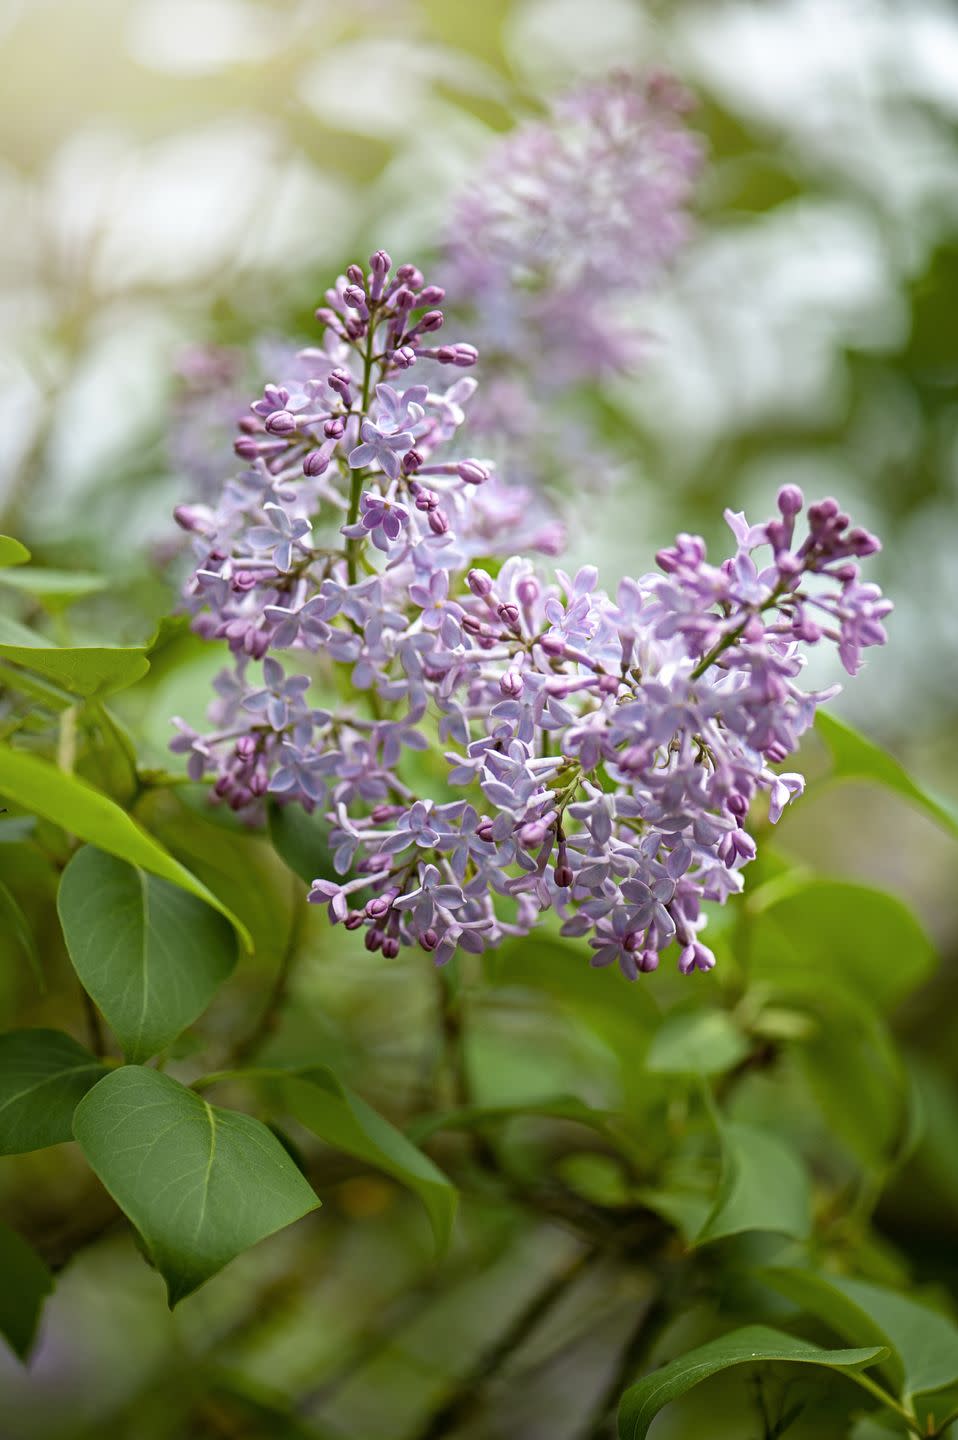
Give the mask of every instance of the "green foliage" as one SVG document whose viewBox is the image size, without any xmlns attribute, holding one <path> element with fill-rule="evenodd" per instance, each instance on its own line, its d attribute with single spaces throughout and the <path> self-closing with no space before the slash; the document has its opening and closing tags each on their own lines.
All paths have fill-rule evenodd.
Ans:
<svg viewBox="0 0 958 1440">
<path fill-rule="evenodd" d="M 927 814 L 954 837 L 958 839 L 958 813 L 954 806 L 936 798 L 916 783 L 901 764 L 885 750 L 827 711 L 821 710 L 816 716 L 816 728 L 828 747 L 833 763 L 833 778 L 837 780 L 867 780 L 898 794 Z"/>
<path fill-rule="evenodd" d="M 165 1278 L 171 1307 L 194 1291 L 238 1254 L 318 1207 L 320 1201 L 278 1141 L 262 1123 L 246 1115 L 213 1106 L 171 1078 L 145 1068 L 127 1066 L 102 1079 L 81 1102 L 74 1115 L 74 1133 L 90 1165 L 138 1231 L 155 1266 Z"/>
<path fill-rule="evenodd" d="M 661 1074 L 718 1075 L 732 1069 L 749 1054 L 750 1044 L 729 1015 L 724 1010 L 694 1010 L 677 1011 L 668 1016 L 652 1038 L 646 1059 L 648 1071 Z"/>
<path fill-rule="evenodd" d="M 312 1066 L 296 1071 L 254 1069 L 209 1077 L 205 1083 L 226 1079 L 236 1079 L 253 1086 L 272 1115 L 290 1117 L 331 1146 L 367 1162 L 397 1179 L 419 1196 L 429 1216 L 438 1250 L 443 1253 L 449 1245 L 459 1194 L 440 1170 L 407 1138 L 336 1077 L 327 1067 Z"/>
<path fill-rule="evenodd" d="M 149 669 L 146 649 L 142 647 L 82 646 L 77 647 L 59 646 L 5 616 L 0 616 L 0 658 L 5 658 L 61 686 L 72 694 L 83 698 L 104 697 L 130 686 L 143 677 Z"/>
<path fill-rule="evenodd" d="M 83 986 L 105 1016 L 131 1062 L 140 1062 L 166 1048 L 205 1008 L 236 962 L 235 933 L 223 915 L 195 896 L 167 881 L 87 845 L 76 853 L 64 871 L 58 894 L 58 909 L 71 959 Z"/>
<path fill-rule="evenodd" d="M 104 1065 L 69 1036 L 59 1031 L 44 1029 L 26 1029 L 0 1034 L 0 1154 L 22 1153 L 71 1140 L 74 1108 L 90 1088 L 107 1073 Z"/>
<path fill-rule="evenodd" d="M 53 1278 L 48 1268 L 30 1246 L 17 1234 L 6 1226 L 0 1224 L 0 1274 L 3 1278 L 0 1287 L 0 1332 L 17 1355 L 24 1361 L 29 1354 L 34 1341 L 44 1300 L 53 1287 Z"/>
<path fill-rule="evenodd" d="M 783 1362 L 817 1366 L 853 1374 L 883 1358 L 885 1351 L 879 1347 L 839 1350 L 824 1349 L 765 1326 L 752 1326 L 735 1331 L 690 1352 L 634 1384 L 623 1395 L 618 1414 L 618 1433 L 621 1440 L 644 1440 L 655 1417 L 664 1407 L 709 1377 L 735 1366 Z"/>
<path fill-rule="evenodd" d="M 802 1239 L 809 1234 L 811 1225 L 811 1202 L 809 1181 L 803 1165 L 789 1144 L 773 1133 L 740 1123 L 720 1121 L 718 1127 L 722 1148 L 722 1175 L 712 1208 L 696 1238 L 699 1244 L 752 1230 L 776 1232 Z"/>
<path fill-rule="evenodd" d="M 170 855 L 114 802 L 85 782 L 37 756 L 0 744 L 0 793 L 27 810 L 49 820 L 108 853 L 169 881 L 217 908 L 231 921 L 241 937 L 248 943 L 248 932 L 239 920 L 183 866 Z"/>
<path fill-rule="evenodd" d="M 30 552 L 21 542 L 14 538 L 6 535 L 0 535 L 0 567 L 17 566 L 27 563 L 30 559 Z"/>
</svg>

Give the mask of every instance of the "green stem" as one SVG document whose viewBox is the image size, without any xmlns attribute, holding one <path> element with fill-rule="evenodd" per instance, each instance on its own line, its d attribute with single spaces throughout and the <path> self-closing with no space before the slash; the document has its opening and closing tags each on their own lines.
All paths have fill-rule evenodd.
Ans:
<svg viewBox="0 0 958 1440">
<path fill-rule="evenodd" d="M 307 908 L 302 899 L 298 883 L 294 882 L 290 930 L 275 979 L 264 1008 L 249 1033 L 234 1046 L 230 1060 L 230 1066 L 242 1066 L 257 1054 L 276 1027 L 281 1012 L 287 998 L 293 969 L 299 953 Z"/>
<path fill-rule="evenodd" d="M 929 1440 L 941 1440 L 947 1430 L 958 1418 L 958 1407 L 946 1415 L 945 1417 L 930 1434 Z"/>
<path fill-rule="evenodd" d="M 880 1401 L 884 1406 L 892 1411 L 902 1419 L 911 1433 L 921 1438 L 923 1433 L 916 1417 L 913 1413 L 900 1404 L 882 1387 L 867 1376 L 859 1372 L 849 1370 L 845 1372 L 847 1378 L 867 1391 Z"/>
<path fill-rule="evenodd" d="M 367 415 L 373 365 L 374 336 L 375 322 L 371 313 L 368 324 L 366 348 L 364 354 L 364 368 L 362 394 L 360 408 L 360 426 Z M 347 524 L 352 527 L 357 521 L 363 485 L 367 473 L 365 469 L 357 469 L 352 473 Z M 359 539 L 348 539 L 347 544 L 347 566 L 349 581 L 351 585 L 356 583 L 358 576 L 357 566 L 360 543 Z"/>
</svg>

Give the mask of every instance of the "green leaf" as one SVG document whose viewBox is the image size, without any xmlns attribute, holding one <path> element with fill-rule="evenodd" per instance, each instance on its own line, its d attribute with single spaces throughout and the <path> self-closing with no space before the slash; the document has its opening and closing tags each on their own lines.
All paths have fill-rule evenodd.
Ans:
<svg viewBox="0 0 958 1440">
<path fill-rule="evenodd" d="M 756 890 L 746 902 L 753 918 L 750 977 L 767 981 L 779 991 L 818 994 L 834 989 L 854 1002 L 864 996 L 878 1008 L 891 1008 L 931 974 L 937 962 L 933 945 L 911 910 L 901 901 L 886 892 L 858 883 L 798 876 L 774 880 Z"/>
<path fill-rule="evenodd" d="M 206 1008 L 217 988 L 230 975 L 236 960 L 235 934 L 221 913 L 172 883 L 87 845 L 77 852 L 66 867 L 60 883 L 57 903 L 68 951 L 81 983 L 105 1016 L 131 1062 L 140 1062 L 161 1051 Z"/>
<path fill-rule="evenodd" d="M 333 874 L 328 844 L 329 824 L 320 814 L 309 815 L 297 804 L 280 805 L 271 801 L 268 811 L 269 837 L 277 853 L 289 868 L 309 885 L 316 878 L 331 878 Z"/>
<path fill-rule="evenodd" d="M 665 1406 L 714 1374 L 742 1364 L 754 1365 L 758 1362 L 785 1362 L 817 1365 L 833 1370 L 853 1372 L 871 1366 L 887 1352 L 880 1348 L 828 1350 L 764 1326 L 751 1326 L 733 1332 L 699 1347 L 647 1376 L 629 1388 L 622 1397 L 618 1413 L 618 1434 L 621 1440 L 644 1440 L 655 1417 Z"/>
<path fill-rule="evenodd" d="M 14 1230 L 0 1224 L 0 1274 L 4 1278 L 0 1288 L 0 1331 L 16 1354 L 23 1360 L 27 1358 L 35 1337 L 40 1315 L 45 1298 L 53 1290 L 54 1282 L 52 1274 L 38 1255 Z"/>
<path fill-rule="evenodd" d="M 28 562 L 31 558 L 29 550 L 17 539 L 4 535 L 0 535 L 0 566 L 17 566 Z"/>
<path fill-rule="evenodd" d="M 417 1144 L 439 1131 L 447 1129 L 473 1129 L 491 1123 L 525 1117 L 539 1117 L 573 1121 L 608 1135 L 614 1119 L 610 1113 L 589 1106 L 575 1096 L 558 1096 L 553 1099 L 532 1100 L 513 1105 L 485 1106 L 467 1106 L 417 1117 L 406 1129 L 407 1137 Z"/>
<path fill-rule="evenodd" d="M 0 744 L 0 792 L 27 810 L 51 821 L 97 847 L 167 880 L 203 900 L 226 916 L 249 949 L 251 943 L 248 930 L 234 914 L 188 870 L 177 861 L 114 802 L 81 779 L 63 772 L 45 759 Z"/>
<path fill-rule="evenodd" d="M 0 616 L 0 656 L 23 666 L 62 686 L 73 694 L 83 698 L 103 697 L 132 685 L 146 674 L 149 668 L 145 647 L 118 647 L 98 646 L 62 647 L 6 617 Z"/>
<path fill-rule="evenodd" d="M 749 1044 L 731 1017 L 724 1010 L 699 1010 L 670 1013 L 654 1035 L 646 1059 L 646 1068 L 654 1073 L 710 1075 L 721 1074 L 733 1068 L 749 1054 Z"/>
<path fill-rule="evenodd" d="M 73 572 L 31 566 L 23 569 L 0 569 L 0 585 L 5 585 L 30 595 L 44 604 L 51 611 L 67 609 L 75 601 L 108 588 L 109 582 L 106 577 L 77 571 Z"/>
<path fill-rule="evenodd" d="M 16 941 L 30 965 L 39 988 L 45 990 L 45 980 L 36 943 L 29 922 L 15 898 L 8 888 L 0 881 L 0 925 L 6 928 Z"/>
<path fill-rule="evenodd" d="M 439 1251 L 444 1251 L 449 1244 L 459 1193 L 442 1172 L 411 1141 L 324 1066 L 313 1066 L 292 1071 L 258 1068 L 209 1076 L 204 1084 L 229 1078 L 252 1084 L 271 1112 L 289 1115 L 329 1145 L 350 1154 L 391 1175 L 419 1196 L 428 1214 Z"/>
<path fill-rule="evenodd" d="M 760 1273 L 763 1280 L 808 1313 L 816 1315 L 843 1337 L 856 1342 L 888 1345 L 893 1352 L 887 1367 L 907 1396 L 943 1389 L 958 1381 L 958 1327 L 948 1317 L 887 1288 L 843 1276 L 830 1275 L 794 1268 L 771 1268 Z"/>
<path fill-rule="evenodd" d="M 319 1207 L 319 1199 L 276 1138 L 262 1123 L 244 1114 L 211 1106 L 202 1097 L 155 1070 L 131 1066 L 118 1069 L 94 1086 L 78 1106 L 74 1118 L 74 1134 L 95 1173 L 137 1229 L 152 1260 L 165 1279 L 171 1307 L 191 1293 L 242 1251 Z"/>
<path fill-rule="evenodd" d="M 804 1167 L 792 1148 L 776 1135 L 747 1125 L 716 1119 L 723 1157 L 722 1177 L 711 1211 L 695 1241 L 699 1244 L 751 1230 L 767 1231 L 805 1238 L 810 1232 L 811 1197 L 809 1180 Z"/>
<path fill-rule="evenodd" d="M 107 1073 L 106 1067 L 66 1033 L 48 1029 L 23 1029 L 0 1034 L 0 1154 L 25 1153 L 72 1139 L 72 1120 L 76 1105 L 93 1085 Z"/>
<path fill-rule="evenodd" d="M 958 811 L 951 802 L 937 799 L 916 783 L 897 759 L 826 710 L 819 710 L 816 719 L 816 728 L 830 751 L 834 767 L 832 778 L 837 780 L 854 779 L 871 781 L 899 794 L 926 813 L 953 836 L 958 839 Z"/>
</svg>

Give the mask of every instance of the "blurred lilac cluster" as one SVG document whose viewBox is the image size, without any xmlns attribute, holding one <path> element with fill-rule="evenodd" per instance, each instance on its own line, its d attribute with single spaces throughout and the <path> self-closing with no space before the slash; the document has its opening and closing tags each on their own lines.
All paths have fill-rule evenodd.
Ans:
<svg viewBox="0 0 958 1440">
<path fill-rule="evenodd" d="M 442 291 L 379 250 L 366 271 L 351 265 L 318 313 L 326 344 L 299 356 L 301 381 L 268 385 L 242 422 L 235 449 L 247 468 L 227 483 L 217 506 L 180 507 L 178 522 L 193 535 L 197 564 L 185 593 L 197 632 L 228 642 L 235 664 L 218 679 L 212 732 L 201 736 L 182 724 L 173 749 L 188 753 L 191 776 L 215 775 L 215 795 L 254 818 L 267 796 L 328 815 L 336 880 L 316 879 L 309 897 L 349 928 L 364 927 L 367 947 L 391 955 L 414 943 L 444 962 L 460 947 L 476 953 L 533 927 L 542 911 L 555 907 L 567 935 L 588 936 L 596 966 L 616 963 L 630 979 L 657 966 L 661 951 L 675 941 L 681 970 L 708 969 L 714 959 L 700 939 L 703 900 L 723 901 L 742 886 L 741 868 L 756 852 L 744 823 L 756 794 L 768 791 L 772 820 L 802 787 L 801 777 L 772 769 L 792 752 L 823 696 L 799 687 L 805 648 L 828 639 L 854 674 L 863 648 L 882 642 L 888 604 L 856 564 L 879 547 L 828 499 L 808 508 L 804 531 L 795 530 L 805 502 L 795 486 L 780 491 L 778 516 L 759 526 L 728 513 L 737 551 L 719 566 L 709 564 L 702 540 L 685 534 L 657 557 L 660 571 L 622 582 L 614 599 L 599 589 L 594 568 L 546 576 L 521 554 L 523 522 L 507 499 L 482 500 L 496 486 L 483 459 L 460 454 L 456 438 L 475 387 L 471 344 L 440 342 Z M 444 753 L 449 774 L 426 786 L 408 752 Z M 310 703 L 311 681 L 336 675 L 340 703 L 320 710 Z"/>
<path fill-rule="evenodd" d="M 543 446 L 541 399 L 634 367 L 642 355 L 644 337 L 635 300 L 656 280 L 688 238 L 688 209 L 702 157 L 701 144 L 684 123 L 692 99 L 674 77 L 655 71 L 649 75 L 616 74 L 560 95 L 543 119 L 528 122 L 498 142 L 454 205 L 447 231 L 445 283 L 469 315 L 485 362 L 484 391 L 473 421 L 477 431 Z M 544 417 L 559 456 L 591 452 L 590 475 L 602 470 L 593 436 L 576 433 L 576 421 L 559 405 Z"/>
</svg>

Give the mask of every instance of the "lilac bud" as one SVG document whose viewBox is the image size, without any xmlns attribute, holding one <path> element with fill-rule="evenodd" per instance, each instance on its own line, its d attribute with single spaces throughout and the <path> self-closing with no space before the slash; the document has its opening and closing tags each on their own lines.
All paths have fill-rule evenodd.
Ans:
<svg viewBox="0 0 958 1440">
<path fill-rule="evenodd" d="M 502 603 L 497 608 L 497 614 L 500 620 L 511 627 L 517 625 L 519 618 L 519 611 L 518 607 L 510 603 Z"/>
<path fill-rule="evenodd" d="M 385 958 L 390 959 L 394 959 L 399 955 L 400 945 L 398 938 L 388 935 L 383 939 L 382 946 L 382 952 Z"/>
<path fill-rule="evenodd" d="M 286 436 L 295 432 L 297 428 L 297 423 L 293 414 L 285 410 L 278 410 L 273 412 L 266 418 L 265 427 L 269 433 L 280 436 Z"/>
<path fill-rule="evenodd" d="M 236 740 L 235 751 L 237 757 L 243 760 L 247 760 L 251 758 L 255 755 L 257 746 L 254 737 L 250 735 L 243 735 Z"/>
<path fill-rule="evenodd" d="M 415 363 L 416 359 L 415 351 L 410 346 L 406 345 L 393 350 L 390 354 L 390 361 L 398 370 L 405 370 L 412 367 Z"/>
<path fill-rule="evenodd" d="M 526 577 L 519 581 L 516 590 L 517 596 L 521 604 L 526 607 L 532 606 L 539 597 L 540 589 L 538 582 L 533 577 Z"/>
<path fill-rule="evenodd" d="M 375 926 L 368 928 L 364 938 L 365 948 L 370 952 L 375 953 L 381 949 L 385 938 L 383 930 Z"/>
<path fill-rule="evenodd" d="M 190 532 L 199 532 L 203 527 L 202 522 L 203 518 L 196 507 L 185 505 L 180 505 L 174 508 L 173 516 L 176 522 L 183 530 Z"/>
<path fill-rule="evenodd" d="M 425 930 L 419 938 L 419 943 L 423 949 L 430 953 L 436 949 L 439 943 L 439 937 L 435 929 L 430 927 Z"/>
<path fill-rule="evenodd" d="M 369 901 L 365 907 L 365 913 L 368 918 L 375 919 L 380 919 L 388 913 L 391 905 L 391 899 L 387 896 L 376 896 Z"/>
<path fill-rule="evenodd" d="M 255 460 L 259 452 L 259 446 L 256 441 L 249 436 L 241 436 L 234 441 L 233 449 L 236 455 L 240 458 L 250 463 Z"/>
<path fill-rule="evenodd" d="M 420 452 L 413 447 L 402 456 L 402 469 L 405 474 L 411 474 L 418 470 L 423 462 L 423 458 Z"/>
<path fill-rule="evenodd" d="M 501 676 L 499 686 L 501 693 L 507 698 L 518 698 L 523 694 L 524 684 L 521 672 L 510 668 Z"/>
<path fill-rule="evenodd" d="M 478 360 L 478 351 L 472 345 L 459 343 L 452 346 L 441 346 L 435 352 L 433 357 L 443 364 L 450 364 L 462 368 L 467 368 L 476 364 Z"/>
<path fill-rule="evenodd" d="M 557 864 L 553 872 L 553 877 L 556 885 L 560 888 L 565 889 L 571 887 L 574 881 L 574 873 L 568 863 Z"/>
<path fill-rule="evenodd" d="M 786 484 L 778 491 L 777 504 L 781 513 L 786 519 L 795 517 L 802 509 L 804 504 L 804 497 L 800 488 L 793 484 Z"/>
<path fill-rule="evenodd" d="M 493 587 L 492 578 L 483 570 L 474 567 L 467 574 L 467 584 L 472 593 L 479 598 L 485 598 L 491 594 Z"/>
<path fill-rule="evenodd" d="M 422 333 L 428 333 L 437 330 L 442 327 L 444 320 L 443 312 L 439 310 L 431 310 L 422 316 L 418 323 L 417 330 Z"/>
<path fill-rule="evenodd" d="M 303 462 L 303 472 L 307 477 L 314 478 L 323 474 L 329 466 L 329 458 L 320 450 L 315 450 L 308 453 Z"/>
<path fill-rule="evenodd" d="M 483 631 L 483 626 L 481 621 L 473 615 L 465 614 L 460 621 L 461 627 L 469 634 L 479 636 Z"/>
<path fill-rule="evenodd" d="M 340 395 L 343 401 L 348 407 L 351 403 L 351 389 L 352 377 L 349 371 L 341 368 L 337 368 L 331 372 L 327 379 L 327 384 Z"/>
<path fill-rule="evenodd" d="M 356 930 L 362 926 L 363 922 L 363 915 L 359 912 L 353 911 L 346 916 L 344 922 L 345 928 L 350 931 Z"/>
<path fill-rule="evenodd" d="M 442 287 L 434 285 L 428 285 L 422 289 L 418 296 L 418 304 L 431 307 L 441 304 L 445 297 L 445 291 Z"/>
<path fill-rule="evenodd" d="M 441 509 L 435 509 L 428 512 L 428 521 L 430 528 L 435 535 L 442 535 L 448 532 L 449 526 L 448 520 Z"/>
<path fill-rule="evenodd" d="M 397 268 L 397 278 L 405 285 L 411 286 L 415 289 L 419 289 L 424 284 L 424 278 L 422 274 L 415 265 L 407 264 L 403 264 Z"/>
<path fill-rule="evenodd" d="M 476 829 L 477 837 L 484 842 L 492 842 L 494 838 L 493 827 L 493 822 L 491 818 L 484 816 L 479 819 Z"/>
<path fill-rule="evenodd" d="M 637 962 L 637 966 L 640 971 L 644 973 L 649 973 L 653 972 L 658 968 L 660 960 L 659 954 L 652 949 L 643 951 Z"/>
<path fill-rule="evenodd" d="M 634 953 L 641 948 L 644 938 L 644 931 L 630 931 L 624 938 L 622 942 L 623 947 L 629 954 Z"/>
<path fill-rule="evenodd" d="M 565 643 L 560 637 L 556 636 L 544 635 L 539 642 L 545 654 L 553 658 L 558 657 L 563 655 L 565 651 Z"/>
<path fill-rule="evenodd" d="M 456 466 L 456 473 L 464 482 L 478 486 L 488 480 L 489 472 L 475 461 L 461 461 Z"/>
<path fill-rule="evenodd" d="M 363 272 L 360 266 L 354 263 L 347 266 L 346 273 L 347 278 L 351 281 L 353 286 L 363 287 L 365 278 Z"/>
<path fill-rule="evenodd" d="M 402 316 L 408 313 L 412 309 L 415 302 L 415 297 L 412 291 L 404 285 L 397 290 L 392 297 L 392 304 L 398 315 Z"/>
<path fill-rule="evenodd" d="M 345 430 L 345 420 L 340 416 L 335 416 L 326 420 L 323 427 L 325 436 L 331 439 L 341 439 Z"/>
</svg>

